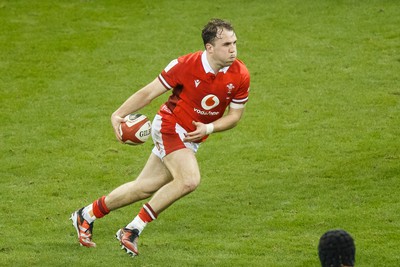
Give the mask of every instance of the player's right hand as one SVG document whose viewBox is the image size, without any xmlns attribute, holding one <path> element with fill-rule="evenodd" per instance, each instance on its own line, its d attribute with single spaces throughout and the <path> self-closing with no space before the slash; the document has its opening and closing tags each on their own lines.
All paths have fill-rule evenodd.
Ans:
<svg viewBox="0 0 400 267">
<path fill-rule="evenodd" d="M 120 133 L 119 129 L 121 122 L 127 121 L 126 120 L 125 118 L 118 115 L 114 113 L 113 113 L 111 117 L 111 123 L 114 130 L 115 135 L 118 141 L 122 143 L 123 143 L 121 134 Z"/>
</svg>

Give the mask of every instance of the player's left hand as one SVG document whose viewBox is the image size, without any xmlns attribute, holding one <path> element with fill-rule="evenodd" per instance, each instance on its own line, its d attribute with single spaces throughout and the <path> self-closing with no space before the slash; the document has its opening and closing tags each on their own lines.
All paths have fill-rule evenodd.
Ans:
<svg viewBox="0 0 400 267">
<path fill-rule="evenodd" d="M 200 141 L 206 134 L 206 126 L 204 123 L 198 122 L 193 121 L 192 123 L 195 127 L 196 125 L 196 130 L 193 131 L 186 134 L 186 137 L 182 140 L 185 142 L 193 142 Z"/>
</svg>

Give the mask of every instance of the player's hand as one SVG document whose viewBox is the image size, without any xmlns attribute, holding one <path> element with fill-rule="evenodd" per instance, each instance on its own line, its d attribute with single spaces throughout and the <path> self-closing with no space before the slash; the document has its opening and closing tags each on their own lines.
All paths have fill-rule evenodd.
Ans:
<svg viewBox="0 0 400 267">
<path fill-rule="evenodd" d="M 195 127 L 196 125 L 196 130 L 193 131 L 186 134 L 186 137 L 182 140 L 185 142 L 192 142 L 199 141 L 206 135 L 207 127 L 206 129 L 206 124 L 199 122 L 197 122 L 193 121 L 192 123 Z"/>
<path fill-rule="evenodd" d="M 122 138 L 119 129 L 121 122 L 125 122 L 126 120 L 126 119 L 122 117 L 115 114 L 112 114 L 111 119 L 111 123 L 114 130 L 115 135 L 118 141 L 122 143 Z"/>
</svg>

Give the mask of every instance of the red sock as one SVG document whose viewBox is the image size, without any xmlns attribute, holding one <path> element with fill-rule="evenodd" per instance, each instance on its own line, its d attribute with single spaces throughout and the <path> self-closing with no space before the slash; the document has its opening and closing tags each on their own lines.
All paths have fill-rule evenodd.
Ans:
<svg viewBox="0 0 400 267">
<path fill-rule="evenodd" d="M 102 196 L 102 197 L 98 199 L 93 202 L 93 214 L 94 214 L 96 218 L 101 218 L 108 214 L 110 211 L 107 207 L 105 203 L 105 196 Z"/>
<path fill-rule="evenodd" d="M 152 221 L 156 219 L 158 215 L 157 214 L 152 208 L 149 204 L 150 203 L 145 203 L 147 204 L 144 204 L 138 215 L 143 222 L 147 223 Z"/>
</svg>

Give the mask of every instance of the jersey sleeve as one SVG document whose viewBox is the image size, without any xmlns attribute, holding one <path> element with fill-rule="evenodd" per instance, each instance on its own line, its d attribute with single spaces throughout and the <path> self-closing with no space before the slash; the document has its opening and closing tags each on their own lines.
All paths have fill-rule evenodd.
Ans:
<svg viewBox="0 0 400 267">
<path fill-rule="evenodd" d="M 159 75 L 158 78 L 165 88 L 169 90 L 175 88 L 179 84 L 179 80 L 178 75 L 180 72 L 179 70 L 181 65 L 178 59 L 174 59 L 169 63 Z"/>
<path fill-rule="evenodd" d="M 230 108 L 240 109 L 245 107 L 246 102 L 247 104 L 250 88 L 250 76 L 247 70 L 246 70 L 242 77 L 242 81 L 239 88 L 233 98 L 230 104 Z"/>
</svg>

